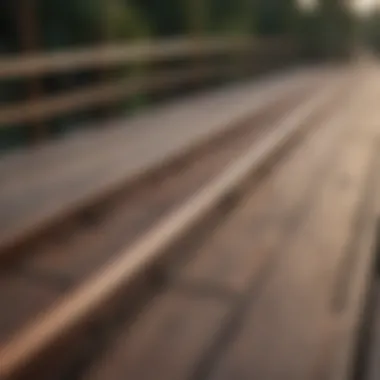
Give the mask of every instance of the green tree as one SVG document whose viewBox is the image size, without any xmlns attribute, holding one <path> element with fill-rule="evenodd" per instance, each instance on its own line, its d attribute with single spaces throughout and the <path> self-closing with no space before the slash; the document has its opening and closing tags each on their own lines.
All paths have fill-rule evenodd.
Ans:
<svg viewBox="0 0 380 380">
<path fill-rule="evenodd" d="M 150 27 L 152 34 L 156 36 L 168 36 L 184 34 L 187 28 L 186 10 L 184 4 L 184 0 L 132 0 L 131 4 L 143 14 L 146 22 Z"/>
<path fill-rule="evenodd" d="M 255 26 L 256 32 L 260 35 L 276 35 L 293 33 L 294 26 L 296 21 L 297 13 L 297 6 L 295 0 L 284 0 L 280 1 L 276 0 L 256 0 L 254 9 L 255 15 Z"/>
<path fill-rule="evenodd" d="M 105 31 L 106 38 L 111 41 L 134 39 L 148 36 L 150 34 L 148 22 L 147 22 L 144 14 L 135 6 L 134 6 L 129 2 L 125 0 L 109 0 L 104 3 Z"/>
<path fill-rule="evenodd" d="M 368 48 L 377 54 L 380 54 L 380 7 L 366 17 L 363 17 L 360 21 L 360 35 L 359 37 L 362 43 Z"/>
<path fill-rule="evenodd" d="M 299 20 L 298 31 L 297 35 L 305 54 L 314 58 L 317 57 L 323 59 L 348 57 L 353 47 L 355 26 L 355 19 L 345 1 L 339 0 L 320 0 L 317 7 L 312 11 L 304 13 Z"/>
</svg>

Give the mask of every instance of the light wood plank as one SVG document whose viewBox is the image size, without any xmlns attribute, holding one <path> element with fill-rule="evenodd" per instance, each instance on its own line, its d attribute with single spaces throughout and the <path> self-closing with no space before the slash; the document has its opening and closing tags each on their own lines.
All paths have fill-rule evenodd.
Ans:
<svg viewBox="0 0 380 380">
<path fill-rule="evenodd" d="M 345 139 L 342 140 L 343 148 L 338 160 L 333 164 L 330 175 L 323 185 L 312 209 L 308 220 L 292 243 L 282 249 L 282 260 L 262 292 L 252 301 L 252 305 L 244 317 L 231 345 L 215 366 L 209 378 L 221 380 L 234 378 L 245 379 L 297 380 L 313 378 L 320 369 L 321 362 L 326 346 L 325 335 L 326 319 L 330 312 L 331 294 L 335 284 L 335 278 L 340 263 L 346 251 L 346 244 L 350 237 L 359 202 L 365 188 L 367 177 L 374 151 L 374 135 L 364 130 L 357 124 L 364 113 L 360 113 L 351 118 Z"/>
</svg>

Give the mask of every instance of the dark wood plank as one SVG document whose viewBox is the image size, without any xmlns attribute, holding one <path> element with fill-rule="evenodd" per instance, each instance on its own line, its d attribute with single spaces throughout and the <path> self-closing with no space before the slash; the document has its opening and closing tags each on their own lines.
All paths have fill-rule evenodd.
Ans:
<svg viewBox="0 0 380 380">
<path fill-rule="evenodd" d="M 375 298 L 375 304 L 373 307 L 374 316 L 373 323 L 371 327 L 370 345 L 368 351 L 369 355 L 367 363 L 368 366 L 366 376 L 364 380 L 378 380 L 380 377 L 380 281 L 377 279 L 375 286 L 376 297 Z"/>
<path fill-rule="evenodd" d="M 0 279 L 0 346 L 6 342 L 14 332 L 39 315 L 45 308 L 53 303 L 59 296 L 59 292 L 55 289 L 51 288 L 39 280 L 28 279 L 17 275 L 3 275 Z"/>
<path fill-rule="evenodd" d="M 292 51 L 294 47 L 289 40 L 273 38 L 262 40 L 256 40 L 240 37 L 216 37 L 204 39 L 182 38 L 141 42 L 115 45 L 103 47 L 87 48 L 59 52 L 11 56 L 4 58 L 0 61 L 0 78 L 23 77 L 38 76 L 73 71 L 103 68 L 110 68 L 121 65 L 147 61 L 151 62 L 189 57 L 207 56 L 224 53 L 235 53 L 251 51 L 280 50 L 286 52 Z"/>
<path fill-rule="evenodd" d="M 156 298 L 153 304 L 141 316 L 136 324 L 131 327 L 129 331 L 121 335 L 118 343 L 107 352 L 102 360 L 94 366 L 84 378 L 93 380 L 124 379 L 156 380 L 185 379 L 190 375 L 195 365 L 219 328 L 226 314 L 227 306 L 220 300 L 207 297 L 195 297 L 182 295 L 174 291 L 170 292 Z"/>
</svg>

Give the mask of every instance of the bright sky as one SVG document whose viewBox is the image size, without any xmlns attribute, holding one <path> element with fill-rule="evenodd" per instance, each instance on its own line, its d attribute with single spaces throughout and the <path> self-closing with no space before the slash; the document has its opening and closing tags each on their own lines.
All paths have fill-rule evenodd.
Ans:
<svg viewBox="0 0 380 380">
<path fill-rule="evenodd" d="M 366 12 L 372 9 L 372 7 L 378 3 L 378 1 L 376 0 L 355 0 L 354 2 L 355 8 L 362 12 Z"/>
<path fill-rule="evenodd" d="M 376 4 L 380 4 L 380 0 L 351 0 L 355 9 L 360 12 L 367 12 L 371 10 Z M 319 0 L 299 0 L 301 4 L 302 5 L 307 8 L 309 7 L 313 7 L 318 1 Z"/>
</svg>

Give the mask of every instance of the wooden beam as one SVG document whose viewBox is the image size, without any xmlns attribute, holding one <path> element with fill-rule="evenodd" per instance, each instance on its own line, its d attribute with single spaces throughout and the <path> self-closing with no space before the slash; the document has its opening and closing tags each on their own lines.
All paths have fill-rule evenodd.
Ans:
<svg viewBox="0 0 380 380">
<path fill-rule="evenodd" d="M 41 45 L 40 42 L 40 31 L 38 26 L 36 0 L 18 0 L 17 3 L 16 16 L 18 24 L 18 28 L 20 45 L 21 50 L 28 53 L 34 53 L 40 50 Z M 27 89 L 28 97 L 31 103 L 37 102 L 41 97 L 43 93 L 43 85 L 38 73 L 31 75 L 27 83 Z M 42 118 L 34 118 L 34 139 L 39 140 L 46 135 L 46 127 Z"/>
<path fill-rule="evenodd" d="M 51 53 L 18 55 L 0 59 L 0 79 L 23 78 L 28 78 L 38 75 L 50 75 L 65 72 L 115 67 L 125 64 L 130 64 L 148 61 L 156 62 L 171 59 L 201 56 L 211 56 L 230 52 L 259 51 L 270 47 L 274 50 L 287 46 L 292 50 L 292 44 L 288 41 L 275 39 L 255 40 L 244 38 L 231 38 L 211 38 L 203 39 L 185 38 L 150 42 L 112 45 Z"/>
</svg>

